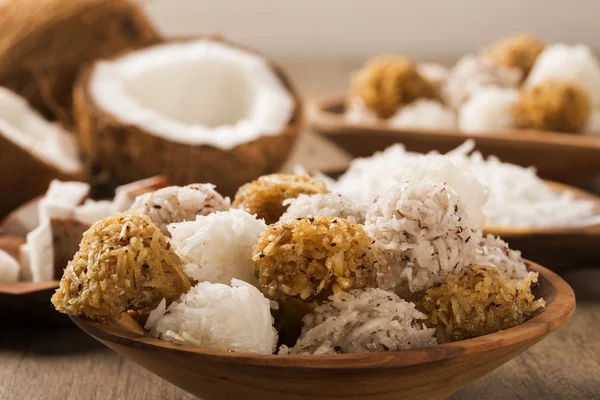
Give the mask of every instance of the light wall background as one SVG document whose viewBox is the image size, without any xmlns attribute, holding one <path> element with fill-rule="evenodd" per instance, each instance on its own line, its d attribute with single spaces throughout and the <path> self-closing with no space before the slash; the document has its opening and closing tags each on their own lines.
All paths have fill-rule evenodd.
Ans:
<svg viewBox="0 0 600 400">
<path fill-rule="evenodd" d="M 386 52 L 400 52 L 419 59 L 438 59 L 455 58 L 459 55 L 477 49 L 495 39 L 515 32 L 526 32 L 536 34 L 548 42 L 587 43 L 597 52 L 600 48 L 600 0 L 339 0 L 146 0 L 146 7 L 151 16 L 165 33 L 175 36 L 217 32 L 274 56 L 293 57 L 308 56 L 369 56 Z"/>
</svg>

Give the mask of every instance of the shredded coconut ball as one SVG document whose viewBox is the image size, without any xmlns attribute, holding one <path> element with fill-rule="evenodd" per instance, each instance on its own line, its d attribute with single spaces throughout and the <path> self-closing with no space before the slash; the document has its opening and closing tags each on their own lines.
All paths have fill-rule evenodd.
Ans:
<svg viewBox="0 0 600 400">
<path fill-rule="evenodd" d="M 224 211 L 230 209 L 230 202 L 229 198 L 224 198 L 215 190 L 215 186 L 211 184 L 192 184 L 183 187 L 177 186 L 171 186 L 146 194 L 137 197 L 130 210 L 147 216 L 159 227 L 164 234 L 169 235 L 167 225 L 170 223 L 194 220 L 197 215 L 207 215 L 213 212 L 220 211 Z"/>
<path fill-rule="evenodd" d="M 429 329 L 420 321 L 427 317 L 415 309 L 414 304 L 402 300 L 394 293 L 379 289 L 372 288 L 347 292 L 340 292 L 330 296 L 328 302 L 316 307 L 315 312 L 304 317 L 302 333 L 295 346 L 289 349 L 283 345 L 279 354 L 320 354 L 353 353 L 376 351 L 391 351 L 436 345 L 436 341 L 434 337 L 435 329 Z"/>
<path fill-rule="evenodd" d="M 259 235 L 266 230 L 265 222 L 240 209 L 231 209 L 227 211 L 213 213 L 206 216 L 197 216 L 195 221 L 191 221 L 171 224 L 168 227 L 172 237 L 171 242 L 179 253 L 191 259 L 195 262 L 186 266 L 183 271 L 190 277 L 198 281 L 208 281 L 214 283 L 229 283 L 232 278 L 240 279 L 253 284 L 257 283 L 254 273 L 254 268 L 252 260 L 252 248 L 258 241 Z"/>
<path fill-rule="evenodd" d="M 471 239 L 479 234 L 479 226 L 469 218 L 460 199 L 448 185 L 428 182 L 411 181 L 394 187 L 379 196 L 367 211 L 365 226 L 365 231 L 375 240 L 374 247 L 380 250 L 384 257 L 379 269 L 378 279 L 380 287 L 387 289 L 395 289 L 403 291 L 406 286 L 412 293 L 427 289 L 436 283 L 444 282 L 448 275 L 457 273 L 469 263 L 469 256 L 476 241 Z"/>
<path fill-rule="evenodd" d="M 519 98 L 519 91 L 515 89 L 509 89 L 494 87 L 490 87 L 481 90 L 472 95 L 470 98 L 459 111 L 459 126 L 462 131 L 475 133 L 489 131 L 498 131 L 515 127 L 515 122 L 513 114 L 513 109 Z"/>
<path fill-rule="evenodd" d="M 529 273 L 519 251 L 510 249 L 508 243 L 499 238 L 491 235 L 477 238 L 470 261 L 471 265 L 490 266 L 495 267 L 501 271 L 509 278 L 517 281 L 521 281 L 527 277 Z"/>
<path fill-rule="evenodd" d="M 365 210 L 363 206 L 355 203 L 346 197 L 338 193 L 328 193 L 326 194 L 319 194 L 311 195 L 301 194 L 298 198 L 286 199 L 283 203 L 283 205 L 289 206 L 280 219 L 280 222 L 306 217 L 327 216 L 342 218 L 346 219 L 361 225 L 364 221 Z"/>
<path fill-rule="evenodd" d="M 388 119 L 390 126 L 397 128 L 412 128 L 435 129 L 452 129 L 456 128 L 456 116 L 454 112 L 438 101 L 422 99 L 414 102 L 399 109 L 393 116 Z"/>
<path fill-rule="evenodd" d="M 145 325 L 153 336 L 165 340 L 203 347 L 254 353 L 272 354 L 276 349 L 278 337 L 270 311 L 270 301 L 255 287 L 245 282 L 233 279 L 230 285 L 202 282 L 193 287 L 177 301 L 172 302 L 167 309 L 164 299 L 156 309 L 151 312 Z"/>
</svg>

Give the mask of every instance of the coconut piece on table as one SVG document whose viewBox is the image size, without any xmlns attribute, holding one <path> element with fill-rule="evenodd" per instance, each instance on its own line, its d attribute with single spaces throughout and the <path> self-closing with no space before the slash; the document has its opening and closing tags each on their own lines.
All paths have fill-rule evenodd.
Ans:
<svg viewBox="0 0 600 400">
<path fill-rule="evenodd" d="M 229 195 L 244 183 L 279 169 L 289 154 L 298 132 L 300 120 L 300 102 L 294 88 L 280 69 L 263 56 L 230 42 L 206 37 L 192 40 L 166 42 L 108 60 L 98 61 L 82 76 L 75 89 L 74 100 L 82 150 L 95 168 L 108 174 L 117 185 L 158 174 L 164 174 L 172 184 L 184 185 L 190 182 L 214 182 L 222 193 Z M 124 141 L 123 130 L 128 133 Z"/>
<path fill-rule="evenodd" d="M 24 96 L 44 115 L 58 119 L 67 124 L 71 123 L 71 104 L 73 85 L 77 75 L 82 67 L 92 60 L 113 55 L 127 49 L 135 48 L 160 41 L 160 36 L 144 14 L 141 7 L 133 1 L 123 0 L 80 0 L 74 1 L 46 0 L 39 2 L 17 2 L 8 1 L 0 3 L 0 35 L 2 39 L 0 50 L 0 84 L 8 87 Z"/>
<path fill-rule="evenodd" d="M 164 300 L 150 314 L 145 325 L 152 335 L 165 340 L 208 348 L 214 348 L 232 351 L 271 354 L 276 350 L 278 336 L 273 324 L 273 319 L 270 312 L 270 302 L 257 288 L 243 281 L 232 279 L 230 285 L 205 282 L 199 283 L 167 307 Z"/>
<path fill-rule="evenodd" d="M 10 254 L 4 250 L 0 249 L 0 282 L 14 282 L 18 281 L 20 273 L 21 268 L 17 260 Z"/>
<path fill-rule="evenodd" d="M 194 263 L 187 265 L 184 270 L 189 277 L 200 282 L 205 281 L 228 284 L 232 278 L 243 280 L 254 285 L 258 285 L 252 259 L 253 246 L 258 242 L 259 235 L 266 230 L 265 222 L 242 210 L 232 209 L 228 211 L 217 212 L 204 216 L 199 215 L 192 221 L 170 224 L 168 228 L 172 237 L 171 242 L 179 253 L 191 259 Z"/>
<path fill-rule="evenodd" d="M 0 215 L 4 215 L 29 200 L 43 193 L 47 189 L 50 182 L 55 179 L 69 180 L 79 178 L 83 173 L 82 165 L 79 160 L 76 139 L 73 134 L 63 129 L 57 124 L 48 122 L 27 104 L 26 100 L 4 88 L 0 88 L 0 171 L 0 187 L 11 196 L 0 196 Z"/>
<path fill-rule="evenodd" d="M 133 182 L 117 187 L 115 191 L 115 195 L 113 201 L 113 208 L 114 212 L 122 212 L 127 210 L 131 207 L 138 196 L 161 189 L 168 186 L 168 179 L 163 175 L 159 175 L 149 178 L 148 178 Z"/>
</svg>

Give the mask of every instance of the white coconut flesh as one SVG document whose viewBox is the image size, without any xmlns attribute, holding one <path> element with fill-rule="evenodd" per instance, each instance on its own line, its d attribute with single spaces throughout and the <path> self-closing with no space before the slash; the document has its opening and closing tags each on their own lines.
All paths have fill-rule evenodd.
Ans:
<svg viewBox="0 0 600 400">
<path fill-rule="evenodd" d="M 134 125 L 145 132 L 179 143 L 191 145 L 210 145 L 223 149 L 228 149 L 263 136 L 274 136 L 280 134 L 289 122 L 295 110 L 295 101 L 265 58 L 220 42 L 202 39 L 188 42 L 167 43 L 136 51 L 111 61 L 103 61 L 96 64 L 91 74 L 87 89 L 97 107 L 123 123 Z"/>
<path fill-rule="evenodd" d="M 18 262 L 11 255 L 4 251 L 0 249 L 0 282 L 16 282 L 19 277 L 21 268 Z"/>
<path fill-rule="evenodd" d="M 75 137 L 57 124 L 49 122 L 31 108 L 25 99 L 5 88 L 0 87 L 0 135 L 45 163 L 52 166 L 62 173 L 69 174 L 75 174 L 81 169 L 82 165 L 78 157 L 78 149 Z"/>
</svg>

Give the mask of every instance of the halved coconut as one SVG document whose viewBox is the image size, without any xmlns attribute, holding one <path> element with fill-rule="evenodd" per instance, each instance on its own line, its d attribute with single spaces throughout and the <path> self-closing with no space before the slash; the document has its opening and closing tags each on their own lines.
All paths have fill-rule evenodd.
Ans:
<svg viewBox="0 0 600 400">
<path fill-rule="evenodd" d="M 83 172 L 83 168 L 78 156 L 78 149 L 75 136 L 58 125 L 47 121 L 31 108 L 23 98 L 4 88 L 0 88 L 0 190 L 4 193 L 11 195 L 0 195 L 0 216 L 4 215 L 13 209 L 38 195 L 43 194 L 52 179 L 71 180 L 79 178 Z"/>
<path fill-rule="evenodd" d="M 262 55 L 223 40 L 207 37 L 193 40 L 168 42 L 132 52 L 108 61 L 99 61 L 81 77 L 75 88 L 74 103 L 82 150 L 91 162 L 91 170 L 107 172 L 113 184 L 121 184 L 153 175 L 164 173 L 172 184 L 185 185 L 194 182 L 210 182 L 217 185 L 219 192 L 230 195 L 242 184 L 279 169 L 289 154 L 298 132 L 301 114 L 301 104 L 294 88 L 280 69 Z"/>
<path fill-rule="evenodd" d="M 15 0 L 0 2 L 0 85 L 8 87 L 26 98 L 47 117 L 55 117 L 68 124 L 71 116 L 71 101 L 73 84 L 81 67 L 92 60 L 113 55 L 128 49 L 141 47 L 159 41 L 160 36 L 135 2 L 126 0 L 76 0 L 72 1 L 58 0 L 30 1 Z"/>
</svg>

